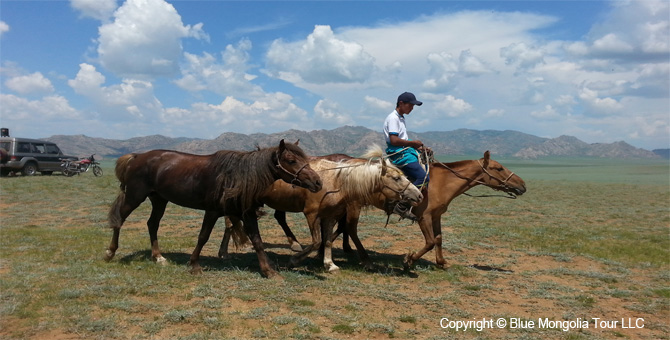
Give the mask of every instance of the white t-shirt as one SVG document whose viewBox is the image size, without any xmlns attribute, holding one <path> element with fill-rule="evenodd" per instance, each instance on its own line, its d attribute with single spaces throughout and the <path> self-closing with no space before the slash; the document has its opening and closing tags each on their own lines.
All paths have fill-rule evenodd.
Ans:
<svg viewBox="0 0 670 340">
<path fill-rule="evenodd" d="M 406 129 L 405 120 L 404 116 L 400 114 L 395 110 L 386 117 L 383 127 L 386 141 L 390 146 L 390 135 L 395 134 L 401 139 L 408 140 L 407 130 Z"/>
</svg>

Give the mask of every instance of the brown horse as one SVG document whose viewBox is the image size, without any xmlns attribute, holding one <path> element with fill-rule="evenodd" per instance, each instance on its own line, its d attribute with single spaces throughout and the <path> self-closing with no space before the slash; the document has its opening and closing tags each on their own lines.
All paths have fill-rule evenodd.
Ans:
<svg viewBox="0 0 670 340">
<path fill-rule="evenodd" d="M 194 155 L 175 151 L 155 150 L 144 153 L 124 155 L 117 160 L 115 172 L 120 182 L 121 191 L 109 211 L 109 224 L 113 231 L 112 240 L 104 258 L 111 260 L 117 251 L 120 228 L 128 216 L 148 197 L 152 204 L 151 216 L 147 222 L 152 250 L 152 259 L 158 262 L 165 262 L 158 245 L 157 234 L 159 224 L 168 202 L 186 207 L 205 211 L 197 245 L 189 261 L 192 273 L 200 273 L 199 256 L 218 218 L 227 215 L 244 221 L 244 232 L 250 240 L 257 254 L 262 274 L 267 277 L 279 275 L 272 267 L 263 247 L 258 228 L 256 210 L 260 206 L 259 197 L 274 181 L 279 179 L 315 192 L 321 190 L 322 184 L 319 176 L 309 165 L 307 156 L 299 147 L 281 140 L 279 146 L 247 152 L 221 150 L 211 155 Z"/>
<path fill-rule="evenodd" d="M 419 218 L 419 226 L 424 236 L 425 244 L 423 248 L 417 252 L 411 252 L 405 258 L 404 264 L 407 269 L 426 253 L 434 248 L 436 249 L 436 264 L 445 268 L 446 262 L 442 254 L 442 239 L 441 216 L 446 212 L 451 201 L 475 186 L 482 185 L 508 193 L 509 197 L 513 198 L 526 192 L 525 182 L 518 176 L 490 157 L 490 152 L 486 151 L 483 158 L 476 160 L 467 160 L 450 163 L 432 162 L 429 167 L 430 184 L 428 186 L 428 193 L 420 204 L 412 209 Z M 346 216 L 340 219 L 338 229 L 331 239 L 333 242 L 340 233 L 344 233 L 343 248 L 350 249 L 346 237 L 350 236 L 356 247 L 360 258 L 367 269 L 371 266 L 368 255 L 357 235 L 357 225 L 361 209 L 354 206 L 347 206 Z M 382 210 L 386 210 L 386 200 L 382 197 L 371 203 Z M 285 230 L 289 230 L 290 235 L 293 235 L 289 227 L 285 224 Z"/>
<path fill-rule="evenodd" d="M 295 189 L 277 180 L 262 196 L 261 201 L 277 211 L 303 212 L 307 219 L 313 242 L 291 259 L 291 265 L 295 266 L 313 251 L 319 249 L 324 239 L 324 266 L 328 272 L 340 269 L 332 262 L 331 249 L 331 241 L 332 228 L 351 206 L 360 208 L 370 205 L 375 201 L 387 199 L 394 200 L 405 199 L 416 205 L 423 199 L 420 191 L 404 176 L 400 170 L 385 160 L 351 159 L 339 163 L 317 158 L 310 162 L 311 166 L 320 173 L 323 183 L 323 189 L 316 193 L 310 193 L 303 189 Z M 229 235 L 229 229 L 227 228 L 218 254 L 223 257 L 227 254 Z M 378 158 L 382 155 L 382 149 L 374 145 L 365 157 Z M 233 226 L 239 226 L 239 222 L 232 218 Z"/>
</svg>

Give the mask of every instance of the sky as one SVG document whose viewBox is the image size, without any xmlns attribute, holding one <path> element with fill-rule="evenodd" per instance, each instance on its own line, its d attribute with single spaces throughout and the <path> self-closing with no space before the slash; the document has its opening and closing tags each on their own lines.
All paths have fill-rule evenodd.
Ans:
<svg viewBox="0 0 670 340">
<path fill-rule="evenodd" d="M 542 137 L 574 136 L 590 144 L 623 141 L 647 150 L 670 147 L 670 4 L 668 0 L 614 1 L 216 1 L 114 0 L 31 1 L 0 1 L 0 126 L 9 128 L 12 136 L 37 138 L 79 134 L 116 140 L 151 135 L 213 139 L 223 133 L 274 133 L 293 129 L 311 131 L 351 125 L 381 131 L 384 118 L 394 110 L 398 94 L 409 90 L 422 102 L 406 119 L 409 132 L 450 131 L 463 128 L 479 130 L 513 130 Z"/>
</svg>

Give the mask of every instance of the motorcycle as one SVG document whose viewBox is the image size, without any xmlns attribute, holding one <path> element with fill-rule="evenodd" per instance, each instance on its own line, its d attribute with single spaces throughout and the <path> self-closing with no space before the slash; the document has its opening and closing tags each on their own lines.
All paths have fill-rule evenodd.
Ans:
<svg viewBox="0 0 670 340">
<path fill-rule="evenodd" d="M 70 160 L 66 159 L 61 160 L 61 165 L 63 174 L 69 177 L 82 173 L 86 172 L 90 169 L 92 169 L 93 173 L 97 178 L 103 175 L 103 171 L 98 162 L 94 158 L 95 153 L 89 157 L 84 158 L 77 161 Z"/>
</svg>

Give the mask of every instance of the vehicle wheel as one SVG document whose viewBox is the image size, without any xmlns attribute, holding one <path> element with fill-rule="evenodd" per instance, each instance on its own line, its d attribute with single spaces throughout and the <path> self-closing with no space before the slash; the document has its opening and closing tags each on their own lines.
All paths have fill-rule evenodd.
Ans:
<svg viewBox="0 0 670 340">
<path fill-rule="evenodd" d="M 100 167 L 96 166 L 94 167 L 93 168 L 93 172 L 95 176 L 99 177 L 103 175 L 103 171 Z"/>
<path fill-rule="evenodd" d="M 63 174 L 68 177 L 70 177 L 74 176 L 77 172 L 70 169 L 67 169 L 67 168 L 63 170 Z"/>
<path fill-rule="evenodd" d="M 32 176 L 36 174 L 37 172 L 37 165 L 31 161 L 24 166 L 22 170 L 22 174 L 25 176 Z"/>
</svg>

